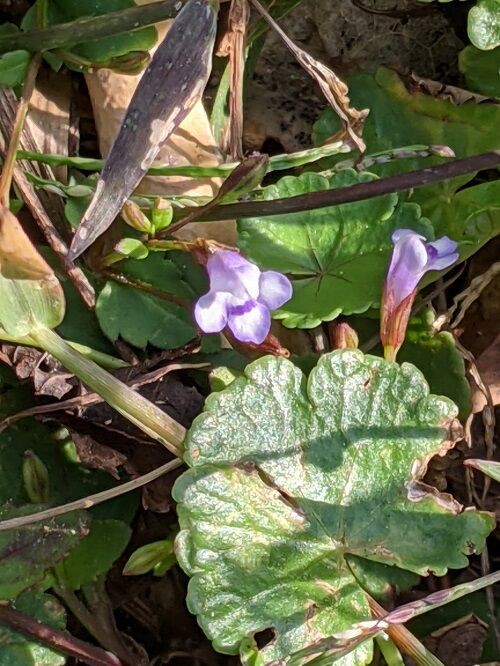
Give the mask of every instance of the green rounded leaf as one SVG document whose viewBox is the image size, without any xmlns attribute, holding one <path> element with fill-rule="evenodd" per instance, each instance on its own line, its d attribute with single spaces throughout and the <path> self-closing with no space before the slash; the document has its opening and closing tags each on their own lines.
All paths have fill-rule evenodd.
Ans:
<svg viewBox="0 0 500 666">
<path fill-rule="evenodd" d="M 96 313 L 102 330 L 113 342 L 120 336 L 135 347 L 144 348 L 148 344 L 152 344 L 160 348 L 167 349 L 178 347 L 196 337 L 196 331 L 189 308 L 168 301 L 169 294 L 186 301 L 187 306 L 195 297 L 196 292 L 187 281 L 185 270 L 189 272 L 189 266 L 184 267 L 178 259 L 165 259 L 163 253 L 152 253 L 143 260 L 130 259 L 120 264 L 120 270 L 126 276 L 140 284 L 145 285 L 146 291 L 131 286 L 108 282 L 99 295 L 96 306 Z"/>
<path fill-rule="evenodd" d="M 65 587 L 75 590 L 93 581 L 99 576 L 108 572 L 115 560 L 119 558 L 126 547 L 131 535 L 131 528 L 123 522 L 118 520 L 93 520 L 88 534 L 58 567 L 58 575 Z"/>
<path fill-rule="evenodd" d="M 487 96 L 500 97 L 500 45 L 491 51 L 483 51 L 471 45 L 459 53 L 459 65 L 460 71 L 464 74 L 468 88 L 483 95 Z"/>
<path fill-rule="evenodd" d="M 21 85 L 24 81 L 31 58 L 31 54 L 27 51 L 22 50 L 18 50 L 3 54 L 0 57 L 0 86 L 6 86 L 13 87 Z"/>
<path fill-rule="evenodd" d="M 470 509 L 465 510 L 448 495 L 442 495 L 420 482 L 429 458 L 439 452 L 458 409 L 447 399 L 429 394 L 429 388 L 420 372 L 410 364 L 399 365 L 353 350 L 342 350 L 323 356 L 308 378 L 288 360 L 266 357 L 246 367 L 246 375 L 207 399 L 205 412 L 196 419 L 186 440 L 186 462 L 193 468 L 181 476 L 174 487 L 181 529 L 175 545 L 179 563 L 191 577 L 187 603 L 218 651 L 235 654 L 244 640 L 248 650 L 248 636 L 271 627 L 275 637 L 261 652 L 265 663 L 286 659 L 294 651 L 370 617 L 366 597 L 349 564 L 348 557 L 399 567 L 418 574 L 444 574 L 448 569 L 466 566 L 468 553 L 480 551 L 494 524 L 493 516 Z M 370 663 L 372 645 L 367 641 L 341 663 L 351 666 Z M 380 589 L 384 568 L 378 568 L 376 588 Z"/>
<path fill-rule="evenodd" d="M 500 45 L 500 0 L 478 0 L 476 6 L 470 9 L 468 19 L 468 34 L 472 44 L 480 49 L 487 50 L 493 49 Z"/>
<path fill-rule="evenodd" d="M 323 321 L 330 321 L 339 315 L 364 312 L 380 302 L 383 284 L 393 246 L 391 237 L 394 230 L 400 228 L 414 229 L 427 236 L 432 235 L 432 229 L 428 221 L 421 218 L 419 207 L 411 204 L 398 205 L 398 195 L 388 195 L 373 199 L 299 213 L 260 218 L 247 218 L 238 221 L 239 245 L 246 254 L 260 265 L 285 273 L 292 278 L 294 290 L 293 298 L 274 315 L 288 327 L 315 327 Z M 290 176 L 265 189 L 262 196 L 268 200 L 356 184 L 373 180 L 376 176 L 367 173 L 359 174 L 352 170 L 345 170 L 328 179 L 318 174 L 306 173 L 297 178 Z"/>
</svg>

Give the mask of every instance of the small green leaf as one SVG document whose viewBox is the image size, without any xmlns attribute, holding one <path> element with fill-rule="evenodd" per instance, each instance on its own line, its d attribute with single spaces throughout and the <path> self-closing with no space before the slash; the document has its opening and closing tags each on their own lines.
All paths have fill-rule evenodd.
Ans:
<svg viewBox="0 0 500 666">
<path fill-rule="evenodd" d="M 242 641 L 267 628 L 274 630 L 274 639 L 260 651 L 265 663 L 287 659 L 290 654 L 371 616 L 366 597 L 350 565 L 350 557 L 393 566 L 421 575 L 467 566 L 467 554 L 480 551 L 495 522 L 491 515 L 462 507 L 448 495 L 442 495 L 421 482 L 428 459 L 440 451 L 457 409 L 448 399 L 431 395 L 422 374 L 408 363 L 401 366 L 354 350 L 342 350 L 323 356 L 307 380 L 291 362 L 273 357 L 262 358 L 246 368 L 246 377 L 235 380 L 227 390 L 209 396 L 203 414 L 196 418 L 186 440 L 186 461 L 192 468 L 178 479 L 174 488 L 181 530 L 175 545 L 180 566 L 191 576 L 187 603 L 218 651 L 236 655 Z M 371 662 L 371 641 L 360 646 L 342 662 L 346 666 L 357 666 Z"/>
<path fill-rule="evenodd" d="M 173 552 L 173 539 L 166 539 L 159 541 L 144 545 L 133 552 L 124 567 L 123 571 L 123 575 L 127 576 L 134 575 L 142 575 L 154 570 L 156 575 L 158 570 L 165 571 L 177 561 Z"/>
<path fill-rule="evenodd" d="M 131 259 L 120 265 L 121 272 L 125 275 L 153 287 L 166 295 L 165 299 L 134 287 L 108 282 L 99 295 L 96 306 L 96 313 L 102 329 L 109 338 L 114 341 L 120 336 L 129 343 L 140 348 L 145 348 L 147 344 L 152 344 L 160 348 L 167 349 L 178 347 L 196 337 L 196 330 L 189 310 L 167 300 L 169 293 L 182 299 L 194 300 L 196 293 L 186 280 L 185 275 L 176 262 L 159 253 L 151 253 L 146 259 L 139 261 Z"/>
<path fill-rule="evenodd" d="M 459 67 L 466 80 L 467 87 L 471 90 L 486 96 L 500 97 L 500 46 L 490 51 L 483 51 L 469 44 L 459 55 Z"/>
<path fill-rule="evenodd" d="M 17 632 L 4 625 L 0 624 L 0 663 L 4 666 L 63 666 L 66 662 L 66 657 L 44 645 L 35 642 L 23 634 Z M 13 605 L 16 610 L 57 630 L 64 630 L 66 625 L 66 615 L 64 609 L 57 599 L 50 595 L 35 591 L 28 591 L 18 596 Z"/>
<path fill-rule="evenodd" d="M 3 54 L 0 57 L 0 86 L 6 86 L 13 87 L 21 85 L 24 81 L 31 58 L 31 54 L 27 51 L 22 50 L 18 50 Z"/>
<path fill-rule="evenodd" d="M 476 6 L 470 9 L 468 19 L 468 35 L 473 45 L 480 49 L 487 50 L 493 49 L 500 45 L 500 0 L 478 0 Z"/>
<path fill-rule="evenodd" d="M 148 256 L 149 252 L 148 248 L 139 240 L 134 238 L 124 238 L 118 242 L 114 249 L 117 253 L 130 258 L 138 260 L 144 259 Z"/>
<path fill-rule="evenodd" d="M 13 599 L 21 592 L 43 580 L 46 574 L 52 567 L 72 550 L 88 532 L 88 517 L 84 512 L 73 512 L 46 521 L 15 529 L 0 531 L 0 599 L 5 600 Z M 4 505 L 0 510 L 0 521 L 37 512 L 47 506 L 31 504 L 16 508 Z"/>
<path fill-rule="evenodd" d="M 45 503 L 49 501 L 49 477 L 47 468 L 38 456 L 31 450 L 25 452 L 22 469 L 23 478 L 25 489 L 30 501 L 34 503 Z"/>
<path fill-rule="evenodd" d="M 70 589 L 75 590 L 94 581 L 99 576 L 108 572 L 115 560 L 119 558 L 126 546 L 131 536 L 131 528 L 123 522 L 116 520 L 92 520 L 89 533 L 57 568 L 58 577 L 63 585 Z"/>
<path fill-rule="evenodd" d="M 415 229 L 427 237 L 433 236 L 429 221 L 421 218 L 419 207 L 411 204 L 398 205 L 398 195 L 389 195 L 369 200 L 289 215 L 279 215 L 263 218 L 247 218 L 238 222 L 239 245 L 248 256 L 262 266 L 285 273 L 293 279 L 294 297 L 273 315 L 288 327 L 315 327 L 323 321 L 330 321 L 339 315 L 364 312 L 380 302 L 383 284 L 393 246 L 391 238 L 393 231 L 399 228 Z M 263 191 L 264 199 L 272 199 L 350 185 L 375 179 L 374 174 L 358 174 L 353 170 L 345 170 L 328 179 L 312 172 L 297 177 L 286 177 Z"/>
<path fill-rule="evenodd" d="M 153 206 L 151 211 L 152 219 L 152 223 L 155 233 L 167 228 L 172 223 L 173 217 L 173 207 L 169 201 L 162 199 L 158 199 Z"/>
</svg>

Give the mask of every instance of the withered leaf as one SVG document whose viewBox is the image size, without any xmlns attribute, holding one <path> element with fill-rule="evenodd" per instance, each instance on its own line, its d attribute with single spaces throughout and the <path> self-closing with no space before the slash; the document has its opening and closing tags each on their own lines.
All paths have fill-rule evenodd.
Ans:
<svg viewBox="0 0 500 666">
<path fill-rule="evenodd" d="M 110 225 L 155 158 L 162 144 L 186 117 L 195 104 L 200 99 L 207 82 L 211 67 L 211 57 L 215 38 L 219 0 L 189 0 L 172 25 L 165 39 L 155 53 L 133 96 L 122 125 L 106 161 L 93 198 L 75 234 L 69 253 L 70 259 L 74 259 L 92 244 Z"/>
</svg>

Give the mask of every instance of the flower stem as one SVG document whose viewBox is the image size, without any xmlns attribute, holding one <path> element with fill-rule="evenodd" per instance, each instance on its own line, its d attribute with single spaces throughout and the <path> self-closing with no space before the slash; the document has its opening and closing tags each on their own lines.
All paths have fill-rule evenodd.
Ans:
<svg viewBox="0 0 500 666">
<path fill-rule="evenodd" d="M 85 384 L 97 393 L 117 411 L 151 437 L 159 441 L 175 455 L 181 458 L 185 430 L 182 426 L 151 402 L 136 392 L 100 367 L 77 352 L 52 330 L 44 327 L 40 327 L 33 330 L 30 335 L 38 345 L 60 361 L 69 371 L 73 373 Z"/>
</svg>

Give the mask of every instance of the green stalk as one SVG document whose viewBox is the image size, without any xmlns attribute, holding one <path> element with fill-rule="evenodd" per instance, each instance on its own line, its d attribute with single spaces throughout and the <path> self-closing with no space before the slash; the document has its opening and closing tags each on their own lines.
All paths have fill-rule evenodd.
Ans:
<svg viewBox="0 0 500 666">
<path fill-rule="evenodd" d="M 159 441 L 175 455 L 181 458 L 183 450 L 183 442 L 186 429 L 151 402 L 94 363 L 77 352 L 52 330 L 44 327 L 34 328 L 30 335 L 38 345 L 60 361 L 65 367 L 121 414 L 151 437 Z"/>
<path fill-rule="evenodd" d="M 33 52 L 70 47 L 76 44 L 84 43 L 139 29 L 176 16 L 179 10 L 187 0 L 163 0 L 150 5 L 134 7 L 97 16 L 87 16 L 74 21 L 55 25 L 43 28 L 38 28 L 23 32 L 13 32 L 0 36 L 0 53 L 8 52 L 21 49 Z"/>
<path fill-rule="evenodd" d="M 388 666 L 405 666 L 403 659 L 399 650 L 392 640 L 385 635 L 377 635 L 375 640 L 384 659 Z"/>
<path fill-rule="evenodd" d="M 66 341 L 69 346 L 88 359 L 95 362 L 102 367 L 111 370 L 116 370 L 129 367 L 129 364 L 122 360 L 110 355 L 93 349 L 93 348 L 71 341 Z M 38 345 L 35 340 L 28 336 L 21 338 L 17 338 L 8 334 L 0 327 L 0 340 L 21 345 L 37 347 Z"/>
<path fill-rule="evenodd" d="M 269 162 L 268 173 L 300 167 L 334 155 L 349 152 L 350 148 L 340 141 L 331 144 L 294 153 L 277 155 L 270 157 Z M 212 167 L 208 167 L 192 165 L 169 165 L 153 166 L 148 169 L 148 175 L 161 176 L 179 176 L 197 178 L 227 177 L 240 164 L 236 162 Z M 81 157 L 72 157 L 61 155 L 52 155 L 28 151 L 18 151 L 17 158 L 21 159 L 44 163 L 50 166 L 69 166 L 84 171 L 100 171 L 104 165 L 105 160 Z"/>
</svg>

